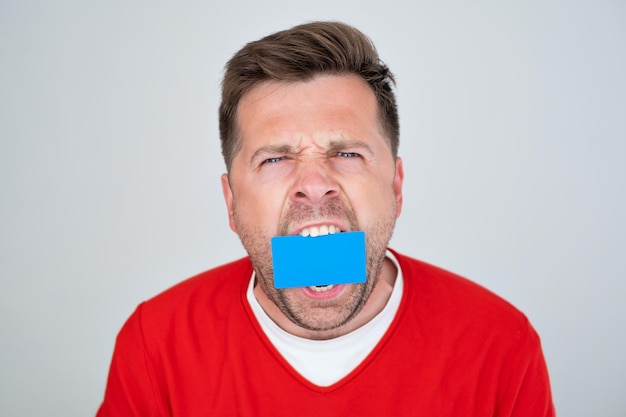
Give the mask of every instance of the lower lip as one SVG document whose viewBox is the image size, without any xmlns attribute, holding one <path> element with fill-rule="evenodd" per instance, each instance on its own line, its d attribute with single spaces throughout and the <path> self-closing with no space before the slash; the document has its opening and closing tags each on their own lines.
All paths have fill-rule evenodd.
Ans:
<svg viewBox="0 0 626 417">
<path fill-rule="evenodd" d="M 301 287 L 302 292 L 309 298 L 319 300 L 326 300 L 335 298 L 343 292 L 347 285 L 339 284 L 340 285 L 335 284 L 333 288 L 327 291 L 318 292 L 313 290 L 308 287 Z"/>
</svg>

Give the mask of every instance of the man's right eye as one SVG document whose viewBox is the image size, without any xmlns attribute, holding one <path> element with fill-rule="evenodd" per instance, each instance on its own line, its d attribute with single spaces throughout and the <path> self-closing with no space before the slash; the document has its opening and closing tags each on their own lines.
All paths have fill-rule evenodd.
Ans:
<svg viewBox="0 0 626 417">
<path fill-rule="evenodd" d="M 263 161 L 261 165 L 269 164 L 273 164 L 281 161 L 285 159 L 284 155 L 279 157 L 276 157 L 268 158 Z"/>
</svg>

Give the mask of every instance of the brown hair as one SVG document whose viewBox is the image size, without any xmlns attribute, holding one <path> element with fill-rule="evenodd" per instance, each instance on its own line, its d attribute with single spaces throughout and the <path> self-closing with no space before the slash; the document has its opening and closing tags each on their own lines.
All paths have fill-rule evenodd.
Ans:
<svg viewBox="0 0 626 417">
<path fill-rule="evenodd" d="M 364 79 L 373 90 L 379 107 L 379 115 L 382 128 L 389 140 L 392 155 L 396 157 L 399 143 L 399 126 L 396 102 L 392 87 L 395 82 L 393 76 L 387 67 L 382 63 L 372 42 L 362 33 L 349 25 L 338 22 L 314 22 L 296 26 L 290 29 L 278 32 L 246 45 L 230 59 L 225 68 L 225 73 L 222 85 L 222 100 L 219 110 L 219 126 L 223 157 L 229 172 L 234 157 L 241 147 L 236 121 L 238 104 L 243 96 L 254 87 L 265 81 L 307 81 L 320 74 L 334 74 L 353 73 Z"/>
</svg>

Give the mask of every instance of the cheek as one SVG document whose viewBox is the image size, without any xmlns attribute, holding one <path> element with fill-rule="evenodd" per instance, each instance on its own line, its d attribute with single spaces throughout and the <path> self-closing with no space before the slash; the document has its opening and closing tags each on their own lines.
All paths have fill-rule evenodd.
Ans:
<svg viewBox="0 0 626 417">
<path fill-rule="evenodd" d="M 283 199 L 283 193 L 279 190 L 261 186 L 255 186 L 242 190 L 234 200 L 234 209 L 237 223 L 252 224 L 269 231 L 273 233 L 282 212 Z"/>
<path fill-rule="evenodd" d="M 359 222 L 371 222 L 373 218 L 378 217 L 392 209 L 396 204 L 396 200 L 393 186 L 390 181 L 385 182 L 372 180 L 371 177 L 369 181 L 357 184 L 346 184 L 344 188 L 346 195 L 356 215 Z"/>
</svg>

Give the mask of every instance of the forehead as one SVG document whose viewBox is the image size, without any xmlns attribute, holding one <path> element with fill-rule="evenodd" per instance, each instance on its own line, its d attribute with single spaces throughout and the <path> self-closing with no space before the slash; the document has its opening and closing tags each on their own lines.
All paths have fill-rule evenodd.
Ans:
<svg viewBox="0 0 626 417">
<path fill-rule="evenodd" d="M 244 146 L 258 140 L 318 137 L 355 137 L 362 139 L 381 135 L 376 98 L 370 86 L 358 76 L 352 74 L 319 76 L 307 81 L 295 82 L 287 82 L 267 81 L 256 86 L 242 97 L 238 110 L 238 128 Z"/>
<path fill-rule="evenodd" d="M 345 74 L 320 74 L 307 80 L 297 81 L 282 81 L 270 80 L 261 82 L 253 87 L 243 95 L 240 101 L 239 107 L 245 107 L 250 105 L 271 95 L 276 99 L 281 98 L 288 99 L 290 95 L 301 95 L 311 98 L 314 96 L 328 100 L 333 100 L 333 96 L 337 101 L 345 99 L 345 95 L 357 96 L 363 99 L 371 99 L 375 101 L 375 97 L 371 88 L 362 78 L 355 74 L 347 73 Z"/>
</svg>

